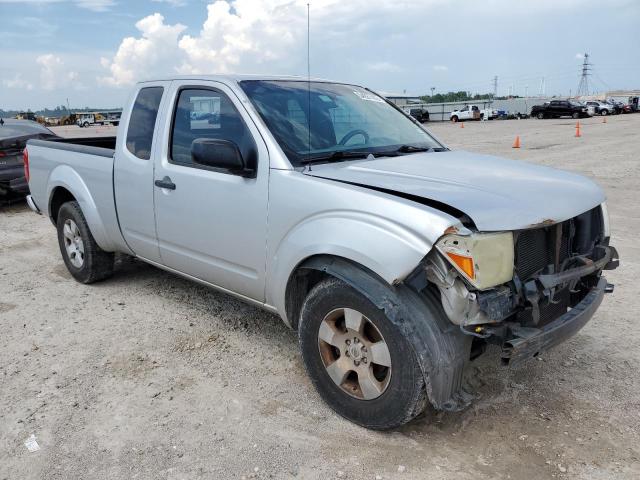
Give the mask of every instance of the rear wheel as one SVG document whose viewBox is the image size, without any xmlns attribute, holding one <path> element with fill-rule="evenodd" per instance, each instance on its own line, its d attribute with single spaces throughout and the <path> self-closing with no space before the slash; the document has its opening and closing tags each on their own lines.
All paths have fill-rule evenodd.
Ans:
<svg viewBox="0 0 640 480">
<path fill-rule="evenodd" d="M 459 120 L 457 116 L 453 116 L 452 118 L 451 116 L 451 121 L 454 123 L 458 122 L 458 120 Z"/>
<path fill-rule="evenodd" d="M 89 127 L 89 123 L 88 122 L 84 122 L 83 125 L 83 127 L 87 128 Z"/>
<path fill-rule="evenodd" d="M 573 120 L 574 119 L 576 119 L 580 118 L 580 114 L 578 112 L 574 112 L 572 115 Z"/>
<path fill-rule="evenodd" d="M 609 112 L 608 111 L 607 109 L 602 109 L 604 110 L 601 110 L 600 114 L 603 116 L 607 116 Z"/>
<path fill-rule="evenodd" d="M 103 251 L 96 243 L 90 231 L 79 205 L 76 201 L 63 203 L 59 210 L 57 221 L 58 240 L 63 259 L 70 273 L 78 282 L 88 284 L 107 278 L 112 275 L 114 263 L 114 253 Z"/>
<path fill-rule="evenodd" d="M 537 114 L 537 118 L 540 119 L 544 119 L 544 113 L 540 112 Z"/>
<path fill-rule="evenodd" d="M 321 282 L 312 289 L 303 305 L 299 327 L 299 340 L 305 367 L 321 397 L 339 414 L 349 420 L 368 428 L 383 429 L 395 428 L 409 421 L 423 411 L 427 403 L 424 379 L 411 345 L 380 309 L 371 303 L 368 299 L 344 282 L 333 278 Z"/>
</svg>

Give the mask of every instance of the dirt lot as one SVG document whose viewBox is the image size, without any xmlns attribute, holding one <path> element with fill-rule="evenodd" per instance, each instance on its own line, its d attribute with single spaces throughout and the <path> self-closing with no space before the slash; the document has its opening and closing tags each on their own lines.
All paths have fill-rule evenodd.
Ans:
<svg viewBox="0 0 640 480">
<path fill-rule="evenodd" d="M 472 408 L 456 414 L 428 413 L 424 418 L 394 433 L 370 432 L 340 419 L 321 402 L 303 371 L 294 334 L 274 316 L 131 259 L 121 259 L 113 279 L 89 287 L 73 282 L 62 263 L 51 223 L 20 204 L 0 211 L 0 479 L 123 479 L 260 478 L 437 479 L 640 478 L 640 334 L 637 321 L 640 250 L 636 236 L 640 229 L 638 181 L 640 177 L 639 114 L 610 117 L 606 125 L 596 118 L 583 121 L 583 138 L 574 138 L 573 120 L 466 122 L 464 129 L 451 124 L 433 124 L 432 131 L 453 148 L 496 154 L 577 171 L 596 179 L 607 191 L 614 243 L 619 249 L 623 267 L 607 275 L 617 290 L 606 298 L 595 318 L 571 341 L 515 370 L 498 367 L 495 354 L 484 357 L 473 369 L 479 398 Z M 34 434 L 41 450 L 30 453 L 23 443 Z M 521 136 L 523 149 L 510 148 L 516 134 Z M 64 134 L 81 132 L 74 127 Z"/>
</svg>

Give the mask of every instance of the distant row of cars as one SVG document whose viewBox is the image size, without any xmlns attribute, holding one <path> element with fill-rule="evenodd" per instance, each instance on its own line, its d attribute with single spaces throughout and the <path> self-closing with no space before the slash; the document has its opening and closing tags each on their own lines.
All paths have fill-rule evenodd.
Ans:
<svg viewBox="0 0 640 480">
<path fill-rule="evenodd" d="M 625 103 L 611 99 L 607 101 L 601 101 L 591 100 L 583 102 L 572 100 L 553 100 L 542 105 L 533 106 L 531 112 L 531 116 L 539 119 L 552 118 L 557 118 L 569 116 L 575 119 L 588 117 L 596 115 L 604 116 L 613 114 L 630 113 L 640 111 L 639 101 L 639 97 L 630 97 L 629 103 Z"/>
</svg>

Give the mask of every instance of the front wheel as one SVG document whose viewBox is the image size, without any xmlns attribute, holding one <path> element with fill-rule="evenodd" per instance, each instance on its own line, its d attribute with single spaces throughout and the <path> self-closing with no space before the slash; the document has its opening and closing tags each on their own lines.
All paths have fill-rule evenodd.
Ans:
<svg viewBox="0 0 640 480">
<path fill-rule="evenodd" d="M 578 119 L 580 118 L 580 114 L 576 112 L 575 111 L 572 115 L 573 120 L 574 119 Z"/>
<path fill-rule="evenodd" d="M 299 339 L 304 365 L 322 399 L 339 414 L 347 419 L 365 427 L 379 430 L 395 428 L 406 423 L 422 412 L 427 403 L 424 378 L 413 350 L 408 341 L 386 316 L 384 311 L 378 308 L 365 297 L 347 284 L 337 279 L 332 278 L 321 282 L 312 289 L 303 305 L 299 327 Z"/>
<path fill-rule="evenodd" d="M 609 112 L 607 111 L 609 110 L 604 109 L 602 110 L 601 110 L 600 114 L 603 116 L 607 116 Z"/>
<path fill-rule="evenodd" d="M 453 116 L 452 118 L 451 116 L 451 121 L 454 123 L 458 122 L 458 120 L 459 120 L 457 116 Z"/>
<path fill-rule="evenodd" d="M 537 115 L 537 119 L 542 119 L 540 120 L 544 119 L 544 113 L 540 112 Z"/>
<path fill-rule="evenodd" d="M 84 122 L 83 125 L 84 128 L 88 128 L 89 127 L 89 123 L 88 122 Z"/>
<path fill-rule="evenodd" d="M 107 278 L 112 275 L 114 264 L 114 254 L 110 252 L 105 252 L 98 246 L 93 237 L 80 207 L 76 201 L 63 203 L 58 213 L 57 228 L 59 245 L 63 259 L 70 273 L 78 282 L 88 284 Z"/>
</svg>

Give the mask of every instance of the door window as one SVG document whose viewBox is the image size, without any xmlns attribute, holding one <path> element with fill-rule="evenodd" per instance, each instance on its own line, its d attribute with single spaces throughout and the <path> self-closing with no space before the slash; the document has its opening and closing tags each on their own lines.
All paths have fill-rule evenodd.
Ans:
<svg viewBox="0 0 640 480">
<path fill-rule="evenodd" d="M 216 139 L 232 141 L 237 145 L 243 157 L 247 159 L 256 148 L 251 134 L 236 108 L 228 97 L 219 90 L 211 89 L 193 89 L 187 88 L 180 90 L 175 110 L 170 142 L 170 162 L 193 167 L 203 168 L 202 165 L 194 164 L 191 153 L 192 142 L 199 139 Z"/>
<path fill-rule="evenodd" d="M 132 110 L 127 133 L 126 142 L 126 147 L 132 154 L 141 159 L 146 160 L 150 160 L 153 136 L 159 107 L 163 92 L 163 87 L 148 87 L 140 89 Z"/>
</svg>

